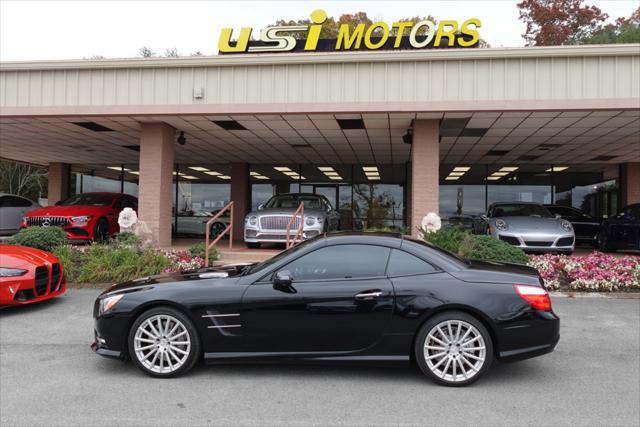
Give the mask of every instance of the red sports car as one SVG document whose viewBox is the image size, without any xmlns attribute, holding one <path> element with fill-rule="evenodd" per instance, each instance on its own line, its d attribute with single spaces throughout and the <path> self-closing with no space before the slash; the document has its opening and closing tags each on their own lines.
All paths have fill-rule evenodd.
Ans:
<svg viewBox="0 0 640 427">
<path fill-rule="evenodd" d="M 102 241 L 119 232 L 118 217 L 122 209 L 129 207 L 137 211 L 138 202 L 136 197 L 127 194 L 103 192 L 105 193 L 88 193 L 78 194 L 58 203 L 54 206 L 39 208 L 28 212 L 22 223 L 21 227 L 38 226 L 60 226 L 65 230 L 68 239 L 72 241 Z"/>
<path fill-rule="evenodd" d="M 66 290 L 66 282 L 62 266 L 56 256 L 48 252 L 23 246 L 0 244 L 0 306 L 17 305 L 27 304 L 49 299 L 63 294 Z"/>
</svg>

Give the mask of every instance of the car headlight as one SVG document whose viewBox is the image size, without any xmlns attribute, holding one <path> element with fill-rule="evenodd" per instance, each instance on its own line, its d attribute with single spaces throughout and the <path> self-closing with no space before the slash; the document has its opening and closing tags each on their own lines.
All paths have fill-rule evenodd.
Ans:
<svg viewBox="0 0 640 427">
<path fill-rule="evenodd" d="M 27 273 L 28 270 L 22 269 L 12 268 L 8 268 L 0 267 L 0 277 L 16 277 L 21 276 Z"/>
<path fill-rule="evenodd" d="M 71 217 L 71 222 L 79 224 L 82 223 L 87 223 L 91 218 L 91 216 L 74 216 L 76 217 Z"/>
<path fill-rule="evenodd" d="M 566 220 L 561 220 L 560 224 L 562 229 L 566 231 L 572 231 L 573 229 L 571 223 Z"/>
<path fill-rule="evenodd" d="M 307 217 L 305 220 L 306 225 L 311 226 L 315 224 L 316 220 L 314 217 Z"/>
<path fill-rule="evenodd" d="M 508 226 L 506 222 L 505 221 L 501 219 L 497 219 L 495 222 L 495 226 L 498 230 L 503 231 L 504 231 L 508 230 Z"/>
<path fill-rule="evenodd" d="M 99 314 L 101 315 L 106 313 L 112 309 L 120 300 L 124 295 L 125 294 L 118 294 L 120 295 L 116 295 L 104 298 L 105 299 L 100 300 L 99 310 Z"/>
<path fill-rule="evenodd" d="M 257 216 L 250 216 L 249 218 L 248 216 L 246 222 L 250 225 L 255 226 L 257 223 Z"/>
</svg>

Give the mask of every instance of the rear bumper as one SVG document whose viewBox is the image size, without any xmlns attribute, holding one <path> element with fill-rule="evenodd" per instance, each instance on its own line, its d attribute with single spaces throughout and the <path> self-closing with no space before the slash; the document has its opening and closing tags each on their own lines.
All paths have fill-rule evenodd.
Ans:
<svg viewBox="0 0 640 427">
<path fill-rule="evenodd" d="M 497 358 L 502 361 L 508 362 L 521 360 L 539 356 L 552 352 L 558 343 L 560 338 L 560 319 L 554 312 L 547 312 L 533 311 L 530 315 L 528 319 L 503 327 L 500 331 L 498 339 L 501 344 L 499 351 L 497 353 Z"/>
</svg>

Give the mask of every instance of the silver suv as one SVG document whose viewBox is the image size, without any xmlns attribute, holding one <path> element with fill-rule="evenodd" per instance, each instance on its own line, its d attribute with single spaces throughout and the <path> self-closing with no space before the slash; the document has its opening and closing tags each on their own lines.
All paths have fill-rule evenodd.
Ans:
<svg viewBox="0 0 640 427">
<path fill-rule="evenodd" d="M 339 223 L 340 215 L 331 205 L 328 199 L 322 195 L 301 193 L 288 193 L 274 196 L 264 204 L 259 206 L 257 211 L 252 211 L 245 217 L 244 236 L 247 247 L 252 248 L 258 248 L 263 243 L 271 242 L 280 243 L 286 242 L 287 236 L 286 228 L 300 204 L 304 203 L 303 239 L 307 239 L 327 231 L 333 231 L 339 229 Z M 298 216 L 292 223 L 289 237 L 293 238 L 298 230 L 300 220 Z"/>
</svg>

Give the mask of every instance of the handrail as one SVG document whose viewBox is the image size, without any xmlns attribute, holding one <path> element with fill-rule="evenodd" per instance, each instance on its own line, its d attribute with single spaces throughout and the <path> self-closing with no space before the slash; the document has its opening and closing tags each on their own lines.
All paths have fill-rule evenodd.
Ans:
<svg viewBox="0 0 640 427">
<path fill-rule="evenodd" d="M 232 249 L 233 239 L 233 232 L 234 210 L 234 202 L 232 201 L 222 209 L 206 223 L 205 238 L 206 239 L 205 246 L 205 267 L 209 267 L 209 251 L 228 231 L 229 235 L 229 248 Z M 210 243 L 210 225 L 228 210 L 230 211 L 230 221 L 228 226 Z"/>
<path fill-rule="evenodd" d="M 287 249 L 293 246 L 297 242 L 302 240 L 304 223 L 304 204 L 302 201 L 299 206 L 296 210 L 287 224 L 286 229 L 286 247 Z M 296 217 L 300 216 L 300 220 L 298 228 L 294 238 L 290 240 L 291 227 Z"/>
</svg>

